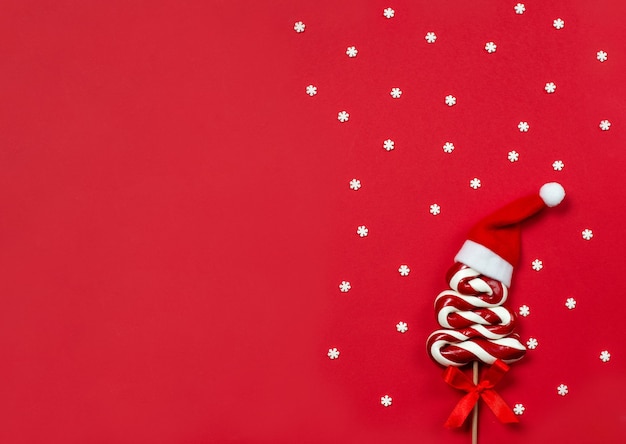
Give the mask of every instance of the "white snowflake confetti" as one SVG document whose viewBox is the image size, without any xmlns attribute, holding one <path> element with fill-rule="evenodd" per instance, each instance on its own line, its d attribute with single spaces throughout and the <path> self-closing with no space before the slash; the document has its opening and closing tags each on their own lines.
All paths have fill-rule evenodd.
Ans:
<svg viewBox="0 0 626 444">
<path fill-rule="evenodd" d="M 404 264 L 399 267 L 398 272 L 399 272 L 401 276 L 408 276 L 410 272 L 410 268 L 406 265 Z"/>
<path fill-rule="evenodd" d="M 481 187 L 481 183 L 480 179 L 476 178 L 472 178 L 474 179 L 470 180 L 470 187 L 474 189 L 475 190 Z"/>
<path fill-rule="evenodd" d="M 569 391 L 568 386 L 564 384 L 560 384 L 557 388 L 557 391 L 559 395 L 563 396 L 567 395 Z"/>
<path fill-rule="evenodd" d="M 518 154 L 515 150 L 508 152 L 508 160 L 511 162 L 517 162 L 519 159 L 519 152 Z"/>
<path fill-rule="evenodd" d="M 391 406 L 392 402 L 392 398 L 388 395 L 383 395 L 385 396 L 381 397 L 381 404 L 386 407 L 387 407 Z"/>
<path fill-rule="evenodd" d="M 443 151 L 446 153 L 452 153 L 455 148 L 454 144 L 451 142 L 446 142 L 443 146 Z"/>
<path fill-rule="evenodd" d="M 339 284 L 339 288 L 341 292 L 347 292 L 351 289 L 351 285 L 349 281 L 343 281 Z"/>
<path fill-rule="evenodd" d="M 435 216 L 441 213 L 441 207 L 437 204 L 433 204 L 431 205 L 430 206 L 430 213 Z"/>
<path fill-rule="evenodd" d="M 565 305 L 567 308 L 571 310 L 575 308 L 577 303 L 577 301 L 572 297 L 571 297 L 566 300 Z"/>
<path fill-rule="evenodd" d="M 610 121 L 606 120 L 602 120 L 599 125 L 599 126 L 603 131 L 607 131 L 609 130 L 611 125 Z"/>
<path fill-rule="evenodd" d="M 396 326 L 397 331 L 401 333 L 405 333 L 408 329 L 408 326 L 406 322 L 399 322 Z"/>
<path fill-rule="evenodd" d="M 390 139 L 388 139 L 383 142 L 383 148 L 388 152 L 394 149 L 395 145 L 394 141 Z"/>
<path fill-rule="evenodd" d="M 346 54 L 351 58 L 357 57 L 358 51 L 355 46 L 351 46 L 346 49 Z"/>
<path fill-rule="evenodd" d="M 495 52 L 497 48 L 497 45 L 493 42 L 489 42 L 485 44 L 485 50 L 490 54 Z"/>
<path fill-rule="evenodd" d="M 427 32 L 427 33 L 425 36 L 425 40 L 430 44 L 435 43 L 435 42 L 437 38 L 436 34 L 433 32 Z"/>
<path fill-rule="evenodd" d="M 456 104 L 457 100 L 455 96 L 451 95 L 447 95 L 445 98 L 445 101 L 446 105 L 450 106 L 454 106 Z"/>
<path fill-rule="evenodd" d="M 550 94 L 554 93 L 556 89 L 556 87 L 555 83 L 551 82 L 549 82 L 545 84 L 544 88 L 547 93 Z"/>
<path fill-rule="evenodd" d="M 360 180 L 356 179 L 352 179 L 349 184 L 350 189 L 357 191 L 358 190 L 361 188 L 361 184 Z"/>
<path fill-rule="evenodd" d="M 338 120 L 343 123 L 348 121 L 349 119 L 349 113 L 346 112 L 346 111 L 342 111 L 338 113 Z"/>
<path fill-rule="evenodd" d="M 530 313 L 530 309 L 527 305 L 523 305 L 519 307 L 519 314 L 524 317 L 527 317 Z"/>
<path fill-rule="evenodd" d="M 604 62 L 608 59 L 608 55 L 606 51 L 601 50 L 597 52 L 597 60 L 601 61 L 599 62 Z"/>
<path fill-rule="evenodd" d="M 330 349 L 329 349 L 327 354 L 330 359 L 333 360 L 338 358 L 340 354 L 340 353 L 337 348 L 332 348 Z"/>
<path fill-rule="evenodd" d="M 395 11 L 391 8 L 389 7 L 384 9 L 383 14 L 387 19 L 390 19 L 394 17 L 395 13 Z"/>
<path fill-rule="evenodd" d="M 528 122 L 522 121 L 520 121 L 518 125 L 518 128 L 520 132 L 528 132 L 529 128 L 529 126 Z"/>
<path fill-rule="evenodd" d="M 532 269 L 536 271 L 540 271 L 543 267 L 543 263 L 541 260 L 537 259 L 535 259 L 532 263 Z"/>
<path fill-rule="evenodd" d="M 605 363 L 609 361 L 611 357 L 610 353 L 606 350 L 602 351 L 599 358 Z"/>
<path fill-rule="evenodd" d="M 581 234 L 583 239 L 588 241 L 592 239 L 593 235 L 593 231 L 590 229 L 584 229 Z"/>
<path fill-rule="evenodd" d="M 517 3 L 514 7 L 516 14 L 520 14 L 520 15 L 524 13 L 525 11 L 525 5 L 521 3 Z"/>
<path fill-rule="evenodd" d="M 559 160 L 557 160 L 553 162 L 552 166 L 555 171 L 562 171 L 564 167 L 564 165 L 563 161 Z"/>
<path fill-rule="evenodd" d="M 513 409 L 514 414 L 519 416 L 523 414 L 525 410 L 525 407 L 520 403 L 516 403 Z"/>
<path fill-rule="evenodd" d="M 362 238 L 368 236 L 368 233 L 369 231 L 365 225 L 360 225 L 362 226 L 358 226 L 356 231 L 358 235 Z"/>
<path fill-rule="evenodd" d="M 527 345 L 528 349 L 534 350 L 538 345 L 538 343 L 537 339 L 533 338 L 529 338 L 527 342 Z"/>
<path fill-rule="evenodd" d="M 564 26 L 564 21 L 560 18 L 558 18 L 553 21 L 553 25 L 555 29 L 559 30 L 563 28 Z"/>
<path fill-rule="evenodd" d="M 316 87 L 313 85 L 308 85 L 306 88 L 306 92 L 309 96 L 313 96 L 317 94 L 317 87 Z"/>
<path fill-rule="evenodd" d="M 297 33 L 301 33 L 305 31 L 305 29 L 306 25 L 301 21 L 295 22 L 294 29 Z"/>
<path fill-rule="evenodd" d="M 393 98 L 397 99 L 401 97 L 402 93 L 401 89 L 397 87 L 395 87 L 391 89 L 390 94 Z"/>
</svg>

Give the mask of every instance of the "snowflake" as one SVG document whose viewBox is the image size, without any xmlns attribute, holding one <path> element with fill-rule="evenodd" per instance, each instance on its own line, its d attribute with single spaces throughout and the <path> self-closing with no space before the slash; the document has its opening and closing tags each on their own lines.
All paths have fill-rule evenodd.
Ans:
<svg viewBox="0 0 626 444">
<path fill-rule="evenodd" d="M 355 178 L 351 180 L 349 184 L 350 189 L 355 190 L 355 191 L 359 190 L 361 186 L 361 181 Z"/>
<path fill-rule="evenodd" d="M 408 326 L 406 322 L 399 322 L 396 326 L 397 331 L 401 333 L 405 333 L 408 329 Z"/>
<path fill-rule="evenodd" d="M 435 216 L 441 213 L 441 207 L 437 204 L 433 204 L 431 205 L 430 206 L 430 213 Z"/>
<path fill-rule="evenodd" d="M 329 349 L 327 354 L 330 359 L 333 360 L 338 358 L 340 354 L 340 353 L 337 348 L 332 348 L 330 349 Z"/>
<path fill-rule="evenodd" d="M 394 149 L 394 145 L 395 145 L 394 141 L 390 139 L 388 139 L 383 142 L 383 148 L 388 152 Z"/>
<path fill-rule="evenodd" d="M 351 46 L 346 49 L 346 54 L 351 58 L 357 57 L 358 51 L 355 46 Z"/>
<path fill-rule="evenodd" d="M 523 414 L 525 410 L 525 408 L 522 403 L 518 403 L 514 405 L 513 412 L 518 416 Z"/>
<path fill-rule="evenodd" d="M 609 352 L 607 350 L 603 350 L 600 355 L 600 359 L 605 363 L 609 361 L 611 356 Z"/>
<path fill-rule="evenodd" d="M 402 93 L 401 89 L 397 87 L 395 87 L 391 89 L 390 94 L 393 98 L 397 99 L 400 98 L 400 97 Z"/>
<path fill-rule="evenodd" d="M 485 44 L 485 50 L 489 53 L 493 53 L 496 51 L 497 45 L 493 42 L 489 42 Z"/>
<path fill-rule="evenodd" d="M 475 190 L 481 187 L 481 181 L 477 178 L 475 178 L 470 181 L 470 187 L 474 189 Z"/>
<path fill-rule="evenodd" d="M 346 293 L 344 292 L 348 292 L 351 288 L 351 285 L 349 281 L 342 281 L 339 286 L 340 291 Z"/>
<path fill-rule="evenodd" d="M 410 268 L 406 265 L 404 264 L 399 267 L 398 272 L 399 272 L 401 276 L 408 276 L 410 271 Z"/>
<path fill-rule="evenodd" d="M 577 301 L 572 297 L 571 297 L 567 299 L 565 303 L 566 307 L 571 310 L 575 308 L 576 306 Z"/>
<path fill-rule="evenodd" d="M 608 59 L 608 55 L 605 51 L 601 50 L 597 52 L 597 60 L 600 60 L 598 61 L 603 62 L 607 60 Z"/>
<path fill-rule="evenodd" d="M 388 395 L 384 395 L 386 396 L 381 397 L 381 404 L 386 407 L 389 407 L 392 403 L 392 398 Z"/>
<path fill-rule="evenodd" d="M 583 239 L 589 241 L 593 237 L 593 233 L 591 229 L 584 229 L 581 234 Z"/>
<path fill-rule="evenodd" d="M 445 103 L 449 106 L 453 106 L 455 105 L 457 100 L 455 99 L 457 98 L 452 95 L 447 95 L 445 98 Z"/>
<path fill-rule="evenodd" d="M 532 266 L 533 270 L 538 271 L 539 271 L 543 268 L 543 264 L 541 260 L 537 259 L 536 259 L 532 262 Z"/>
<path fill-rule="evenodd" d="M 564 163 L 560 160 L 555 160 L 557 161 L 553 162 L 552 166 L 555 171 L 562 171 L 564 167 Z"/>
<path fill-rule="evenodd" d="M 530 313 L 530 308 L 526 305 L 522 305 L 519 309 L 519 314 L 522 316 L 527 317 Z"/>
<path fill-rule="evenodd" d="M 560 18 L 558 18 L 553 21 L 553 26 L 558 30 L 562 29 L 564 26 L 564 21 Z"/>
<path fill-rule="evenodd" d="M 358 226 L 356 231 L 359 236 L 362 237 L 362 238 L 367 236 L 369 231 L 366 226 L 362 225 L 360 226 Z"/>
<path fill-rule="evenodd" d="M 557 391 L 559 395 L 564 396 L 568 394 L 569 390 L 568 391 L 568 386 L 564 384 L 561 384 L 557 387 Z"/>
<path fill-rule="evenodd" d="M 305 29 L 306 25 L 301 21 L 295 22 L 294 29 L 297 33 L 301 33 L 305 31 Z"/>
<path fill-rule="evenodd" d="M 387 19 L 393 18 L 395 14 L 395 12 L 392 8 L 388 7 L 389 8 L 384 9 L 383 14 Z"/>
<path fill-rule="evenodd" d="M 446 142 L 443 146 L 443 151 L 446 153 L 452 153 L 455 147 L 453 143 L 451 142 Z"/>
<path fill-rule="evenodd" d="M 522 121 L 520 121 L 518 125 L 518 128 L 520 132 L 528 132 L 529 128 L 529 126 L 528 122 Z"/>
<path fill-rule="evenodd" d="M 538 343 L 537 339 L 533 338 L 529 338 L 527 342 L 527 345 L 528 349 L 534 350 L 538 345 Z"/>
<path fill-rule="evenodd" d="M 308 85 L 306 88 L 306 92 L 309 96 L 313 96 L 317 94 L 317 87 L 316 87 L 313 85 Z"/>
<path fill-rule="evenodd" d="M 348 121 L 349 119 L 349 113 L 346 112 L 346 111 L 342 111 L 338 113 L 338 120 L 343 123 Z"/>
<path fill-rule="evenodd" d="M 517 162 L 519 159 L 519 152 L 518 154 L 515 150 L 508 152 L 508 160 L 511 162 Z"/>
<path fill-rule="evenodd" d="M 427 32 L 426 36 L 425 37 L 426 41 L 431 44 L 435 42 L 437 38 L 436 34 L 433 32 Z"/>
<path fill-rule="evenodd" d="M 611 123 L 607 120 L 602 120 L 599 125 L 599 126 L 603 131 L 607 131 L 610 129 Z"/>
<path fill-rule="evenodd" d="M 521 3 L 519 3 L 514 6 L 514 7 L 516 14 L 523 14 L 525 11 L 525 5 Z"/>
<path fill-rule="evenodd" d="M 547 93 L 550 94 L 554 93 L 556 89 L 556 87 L 555 83 L 551 82 L 547 82 L 549 83 L 546 83 L 544 88 Z"/>
</svg>

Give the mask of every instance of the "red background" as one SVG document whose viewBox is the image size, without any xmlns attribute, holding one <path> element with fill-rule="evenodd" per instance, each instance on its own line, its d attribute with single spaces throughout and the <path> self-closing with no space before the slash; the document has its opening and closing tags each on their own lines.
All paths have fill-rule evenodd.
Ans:
<svg viewBox="0 0 626 444">
<path fill-rule="evenodd" d="M 526 303 L 532 313 L 518 322 L 521 338 L 537 337 L 539 346 L 513 367 L 498 390 L 509 404 L 523 403 L 526 408 L 518 426 L 504 426 L 482 407 L 479 432 L 481 443 L 619 443 L 626 433 L 623 297 L 624 135 L 625 3 L 617 1 L 527 1 L 524 15 L 515 14 L 513 1 L 400 1 L 5 1 L 0 2 L 0 352 L 0 442 L 9 443 L 202 443 L 469 442 L 469 430 L 449 431 L 442 424 L 461 394 L 447 386 L 425 350 L 425 338 L 437 327 L 431 303 L 445 286 L 444 275 L 472 223 L 493 209 L 554 179 L 568 190 L 564 204 L 525 224 L 521 264 L 515 271 L 509 303 L 514 310 Z M 347 186 L 353 177 L 364 184 L 356 193 Z M 451 155 L 440 148 L 449 139 L 457 147 Z M 567 383 L 570 394 L 558 397 L 556 386 Z M 370 229 L 366 239 L 355 234 L 361 223 Z M 536 257 L 545 264 L 539 273 L 529 267 Z M 396 16 L 388 20 L 381 14 L 386 7 L 394 7 Z M 542 90 L 550 80 L 558 85 L 554 95 Z M 325 353 L 336 346 L 341 357 L 331 361 Z M 338 292 L 342 279 L 352 283 L 349 293 Z M 381 149 L 386 138 L 396 141 L 392 152 Z M 423 40 L 429 30 L 438 34 L 434 45 Z M 319 88 L 314 98 L 304 94 L 309 83 Z M 342 109 L 351 113 L 345 124 L 335 118 Z M 578 300 L 574 311 L 563 306 L 569 296 Z M 529 133 L 518 132 L 518 121 L 529 121 Z M 296 34 L 292 25 L 302 19 L 306 32 Z M 488 40 L 498 44 L 494 55 L 484 51 Z M 454 107 L 443 104 L 448 93 L 458 97 Z M 508 162 L 508 151 L 520 152 L 520 162 Z M 407 321 L 410 330 L 400 335 L 394 326 Z M 428 213 L 432 203 L 442 205 L 440 216 Z M 597 356 L 606 348 L 612 359 L 604 364 Z M 602 118 L 612 122 L 609 132 L 598 129 Z M 594 230 L 592 241 L 580 237 L 585 227 Z M 399 264 L 412 268 L 408 277 L 398 275 Z M 390 408 L 379 403 L 385 393 L 394 399 Z M 395 101 L 388 93 L 399 86 L 404 94 Z M 344 53 L 353 44 L 360 51 L 354 59 Z M 595 60 L 600 49 L 609 53 L 606 63 Z M 475 176 L 483 182 L 477 191 L 468 186 Z M 566 22 L 560 31 L 551 25 L 558 16 Z M 551 168 L 555 159 L 565 162 L 562 172 Z"/>
</svg>

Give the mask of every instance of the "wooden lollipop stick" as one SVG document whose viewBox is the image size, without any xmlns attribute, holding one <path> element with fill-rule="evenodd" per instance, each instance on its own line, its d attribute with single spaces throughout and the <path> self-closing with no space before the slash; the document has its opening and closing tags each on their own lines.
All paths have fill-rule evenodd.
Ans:
<svg viewBox="0 0 626 444">
<path fill-rule="evenodd" d="M 479 403 L 477 402 L 474 407 L 473 413 L 472 426 L 472 444 L 478 444 L 478 407 Z M 478 365 L 479 367 L 478 361 L 473 361 L 473 382 L 476 386 L 478 383 Z"/>
</svg>

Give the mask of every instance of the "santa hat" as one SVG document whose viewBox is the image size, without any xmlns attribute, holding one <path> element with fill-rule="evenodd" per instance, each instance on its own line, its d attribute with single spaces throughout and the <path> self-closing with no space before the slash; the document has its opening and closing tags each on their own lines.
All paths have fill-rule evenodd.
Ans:
<svg viewBox="0 0 626 444">
<path fill-rule="evenodd" d="M 517 264 L 520 256 L 521 222 L 537 213 L 546 207 L 553 207 L 558 205 L 563 199 L 565 195 L 564 189 L 560 184 L 553 182 L 545 184 L 540 188 L 539 193 L 520 198 L 503 207 L 480 221 L 470 231 L 467 239 L 455 258 L 455 262 L 460 262 L 488 277 L 498 280 L 508 287 L 510 286 L 513 269 Z"/>
</svg>

